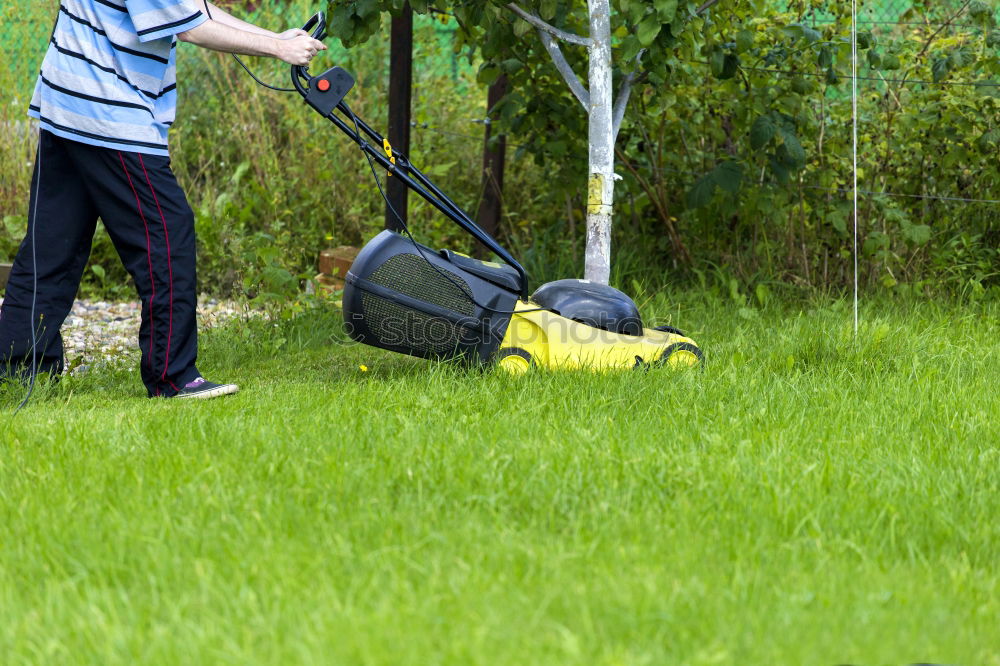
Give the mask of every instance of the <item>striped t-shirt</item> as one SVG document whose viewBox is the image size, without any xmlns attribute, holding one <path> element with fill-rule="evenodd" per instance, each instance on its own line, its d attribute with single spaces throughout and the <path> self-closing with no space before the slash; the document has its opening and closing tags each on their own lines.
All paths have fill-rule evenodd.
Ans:
<svg viewBox="0 0 1000 666">
<path fill-rule="evenodd" d="M 168 156 L 168 128 L 174 121 L 176 109 L 176 34 L 195 28 L 207 19 L 195 0 L 61 0 L 58 18 L 30 106 L 29 115 L 39 119 L 42 128 L 66 139 L 119 150 Z"/>
</svg>

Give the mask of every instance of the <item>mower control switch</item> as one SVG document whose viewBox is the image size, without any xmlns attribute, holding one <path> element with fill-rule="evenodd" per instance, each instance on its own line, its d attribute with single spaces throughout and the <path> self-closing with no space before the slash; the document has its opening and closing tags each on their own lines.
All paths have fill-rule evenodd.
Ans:
<svg viewBox="0 0 1000 666">
<path fill-rule="evenodd" d="M 354 85 L 354 78 L 345 70 L 340 67 L 335 67 L 311 79 L 306 101 L 322 115 L 327 116 L 337 107 Z"/>
</svg>

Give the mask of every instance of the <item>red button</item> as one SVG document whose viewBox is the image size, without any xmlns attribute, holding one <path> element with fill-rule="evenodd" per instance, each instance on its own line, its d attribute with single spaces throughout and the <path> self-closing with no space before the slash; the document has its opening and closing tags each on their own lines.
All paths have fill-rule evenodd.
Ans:
<svg viewBox="0 0 1000 666">
<path fill-rule="evenodd" d="M 325 79 L 320 79 L 317 84 L 317 88 L 322 92 L 326 92 L 330 89 L 331 85 L 329 81 Z"/>
</svg>

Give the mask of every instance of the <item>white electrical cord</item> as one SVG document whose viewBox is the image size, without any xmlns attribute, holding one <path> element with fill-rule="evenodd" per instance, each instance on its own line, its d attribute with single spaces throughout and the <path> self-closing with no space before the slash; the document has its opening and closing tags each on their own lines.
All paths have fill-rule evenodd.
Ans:
<svg viewBox="0 0 1000 666">
<path fill-rule="evenodd" d="M 858 302 L 859 279 L 858 274 L 858 138 L 858 94 L 857 87 L 858 83 L 857 18 L 857 0 L 852 0 L 852 103 L 853 163 L 853 234 L 854 290 L 853 305 L 854 327 L 854 335 L 857 339 L 859 325 Z"/>
</svg>

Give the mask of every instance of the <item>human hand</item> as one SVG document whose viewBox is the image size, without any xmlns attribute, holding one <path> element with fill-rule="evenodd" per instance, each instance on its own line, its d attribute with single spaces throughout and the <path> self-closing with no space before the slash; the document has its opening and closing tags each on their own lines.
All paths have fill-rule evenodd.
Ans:
<svg viewBox="0 0 1000 666">
<path fill-rule="evenodd" d="M 290 29 L 276 35 L 277 39 L 286 40 L 291 39 L 298 36 L 309 36 L 309 33 L 301 29 Z"/>
<path fill-rule="evenodd" d="M 290 65 L 307 66 L 319 51 L 327 50 L 327 46 L 321 42 L 312 38 L 300 30 L 300 34 L 284 39 L 277 39 L 276 57 Z"/>
</svg>

